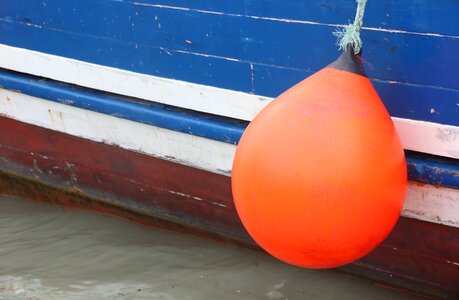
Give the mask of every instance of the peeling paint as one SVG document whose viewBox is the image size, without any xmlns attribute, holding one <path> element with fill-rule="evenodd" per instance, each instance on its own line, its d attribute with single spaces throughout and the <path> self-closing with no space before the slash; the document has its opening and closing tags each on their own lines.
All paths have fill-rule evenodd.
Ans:
<svg viewBox="0 0 459 300">
<path fill-rule="evenodd" d="M 239 62 L 243 62 L 243 61 L 239 59 L 221 56 L 209 54 L 206 54 L 194 52 L 183 50 L 176 50 L 174 49 L 169 51 L 180 53 L 187 54 L 204 57 L 211 58 L 216 58 L 229 61 Z M 164 51 L 166 51 L 165 48 L 160 48 Z"/>
<path fill-rule="evenodd" d="M 459 136 L 459 129 L 455 130 L 451 129 L 446 129 L 438 128 L 436 137 L 441 140 L 445 142 L 451 142 L 456 140 Z"/>
<path fill-rule="evenodd" d="M 210 201 L 211 204 L 217 206 L 226 208 L 227 206 L 221 203 L 216 202 L 212 201 Z"/>
<path fill-rule="evenodd" d="M 78 182 L 77 176 L 75 170 L 74 171 L 75 165 L 73 164 L 68 162 L 64 162 L 65 168 L 63 169 L 69 172 L 70 182 L 68 183 L 72 185 Z"/>
<path fill-rule="evenodd" d="M 74 100 L 66 99 L 62 99 L 58 98 L 57 100 L 61 103 L 69 105 L 74 105 L 75 103 L 75 101 Z"/>
<path fill-rule="evenodd" d="M 34 157 L 33 162 L 34 171 L 35 170 L 39 172 L 39 173 L 43 174 L 42 170 L 38 167 L 38 164 L 36 159 Z"/>
<path fill-rule="evenodd" d="M 202 201 L 203 199 L 199 197 L 190 195 L 188 194 L 183 193 L 175 191 L 169 190 L 168 192 L 172 194 L 178 195 L 183 197 L 190 198 L 195 200 Z"/>
</svg>

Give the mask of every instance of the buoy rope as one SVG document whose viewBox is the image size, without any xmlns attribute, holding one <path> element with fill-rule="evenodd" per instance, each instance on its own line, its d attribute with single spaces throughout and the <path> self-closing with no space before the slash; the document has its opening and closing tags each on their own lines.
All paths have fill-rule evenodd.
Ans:
<svg viewBox="0 0 459 300">
<path fill-rule="evenodd" d="M 349 45 L 354 49 L 354 54 L 358 54 L 361 50 L 362 46 L 362 41 L 360 36 L 360 32 L 362 27 L 365 8 L 367 0 L 356 0 L 357 4 L 356 17 L 355 15 L 354 23 L 347 26 L 343 29 L 338 29 L 333 33 L 338 38 L 337 43 L 340 50 L 347 51 Z"/>
</svg>

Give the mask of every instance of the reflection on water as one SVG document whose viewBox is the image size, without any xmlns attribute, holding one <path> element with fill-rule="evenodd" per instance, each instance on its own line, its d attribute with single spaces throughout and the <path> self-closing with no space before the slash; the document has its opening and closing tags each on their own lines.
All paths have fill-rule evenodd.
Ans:
<svg viewBox="0 0 459 300">
<path fill-rule="evenodd" d="M 119 219 L 83 211 L 66 209 L 45 204 L 38 204 L 20 199 L 3 197 L 0 200 L 0 299 L 293 299 L 395 299 L 408 299 L 407 296 L 377 287 L 366 281 L 334 271 L 316 271 L 300 269 L 288 266 L 264 254 L 190 236 L 138 226 Z"/>
</svg>

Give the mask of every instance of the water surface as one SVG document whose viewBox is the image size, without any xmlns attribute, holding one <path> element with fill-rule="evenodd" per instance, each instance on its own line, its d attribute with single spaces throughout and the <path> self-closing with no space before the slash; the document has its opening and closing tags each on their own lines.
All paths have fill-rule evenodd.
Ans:
<svg viewBox="0 0 459 300">
<path fill-rule="evenodd" d="M 376 286 L 369 282 L 334 270 L 308 270 L 291 267 L 265 254 L 201 238 L 141 226 L 112 217 L 85 211 L 68 209 L 16 198 L 0 196 L 0 299 L 238 299 L 412 299 L 407 296 Z"/>
</svg>

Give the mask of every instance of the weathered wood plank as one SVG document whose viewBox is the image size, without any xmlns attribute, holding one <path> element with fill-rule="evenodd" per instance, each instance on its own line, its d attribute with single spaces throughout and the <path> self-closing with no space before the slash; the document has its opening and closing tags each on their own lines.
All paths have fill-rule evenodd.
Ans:
<svg viewBox="0 0 459 300">
<path fill-rule="evenodd" d="M 459 3 L 454 0 L 439 0 L 435 1 L 423 0 L 405 0 L 401 1 L 393 0 L 373 0 L 368 2 L 365 13 L 364 27 L 377 29 L 379 28 L 424 33 L 431 33 L 445 35 L 459 35 L 459 25 L 457 21 L 457 16 L 459 13 Z M 290 20 L 311 21 L 322 23 L 342 24 L 353 20 L 356 6 L 355 0 L 316 1 L 314 0 L 291 0 L 287 1 L 279 0 L 247 0 L 247 14 L 275 18 Z"/>
<path fill-rule="evenodd" d="M 0 43 L 9 44 L 16 44 L 17 46 L 85 61 L 135 72 L 205 84 L 214 85 L 223 84 L 230 89 L 249 92 L 252 90 L 250 65 L 236 60 L 223 59 L 206 55 L 196 55 L 183 52 L 174 51 L 158 47 L 152 47 L 86 35 L 81 35 L 53 30 L 41 29 L 32 26 L 22 25 L 0 21 Z"/>
<path fill-rule="evenodd" d="M 178 7 L 147 6 L 124 2 L 79 0 L 67 4 L 54 0 L 49 0 L 44 6 L 42 1 L 34 1 L 29 5 L 22 5 L 18 2 L 10 2 L 5 7 L 11 9 L 1 12 L 0 16 L 7 24 L 3 23 L 0 29 L 2 33 L 0 42 L 18 46 L 26 40 L 30 42 L 24 47 L 94 62 L 109 60 L 109 65 L 116 66 L 121 58 L 108 56 L 104 58 L 106 52 L 116 51 L 117 42 L 124 42 L 131 46 L 131 53 L 136 52 L 138 59 L 144 61 L 154 59 L 147 54 L 140 55 L 133 48 L 140 46 L 182 51 L 204 55 L 211 55 L 248 62 L 296 68 L 304 70 L 315 71 L 333 61 L 338 52 L 334 45 L 335 39 L 332 35 L 335 25 L 289 22 L 239 15 L 189 10 Z M 459 57 L 455 54 L 459 48 L 459 36 L 423 35 L 401 32 L 394 32 L 374 29 L 362 31 L 365 42 L 364 58 L 374 66 L 374 70 L 369 69 L 369 74 L 372 78 L 459 89 L 459 78 L 452 76 L 451 66 L 459 66 Z M 94 38 L 91 42 L 87 41 L 88 49 L 82 49 L 83 43 L 74 46 L 70 49 L 62 49 L 70 46 L 58 42 L 61 36 L 70 40 L 81 39 L 78 35 Z M 152 72 L 141 66 L 136 66 L 139 72 Z M 42 42 L 32 41 L 35 35 Z M 13 32 L 6 29 L 13 24 Z"/>
<path fill-rule="evenodd" d="M 191 10 L 230 15 L 276 19 L 280 21 L 301 22 L 307 22 L 323 24 L 344 24 L 353 19 L 356 5 L 354 0 L 317 1 L 311 0 L 238 0 L 226 1 L 196 0 L 192 1 L 184 0 L 99 0 L 103 5 L 108 6 L 113 2 L 120 2 L 125 5 L 133 6 L 162 7 L 174 7 L 185 10 Z M 366 10 L 365 27 L 369 28 L 405 31 L 422 34 L 459 35 L 459 25 L 456 21 L 459 5 L 456 0 L 438 0 L 433 2 L 426 0 L 406 0 L 402 1 L 388 0 L 375 0 L 368 3 Z M 54 0 L 46 0 L 44 1 L 28 1 L 35 11 L 45 8 L 48 12 L 59 14 L 59 9 L 64 3 Z M 6 3 L 2 9 L 5 11 L 16 9 L 12 4 Z M 74 1 L 63 5 L 76 9 L 79 5 Z M 94 1 L 87 1 L 83 4 L 94 5 Z M 55 18 L 50 18 L 50 23 L 56 22 Z"/>
</svg>

